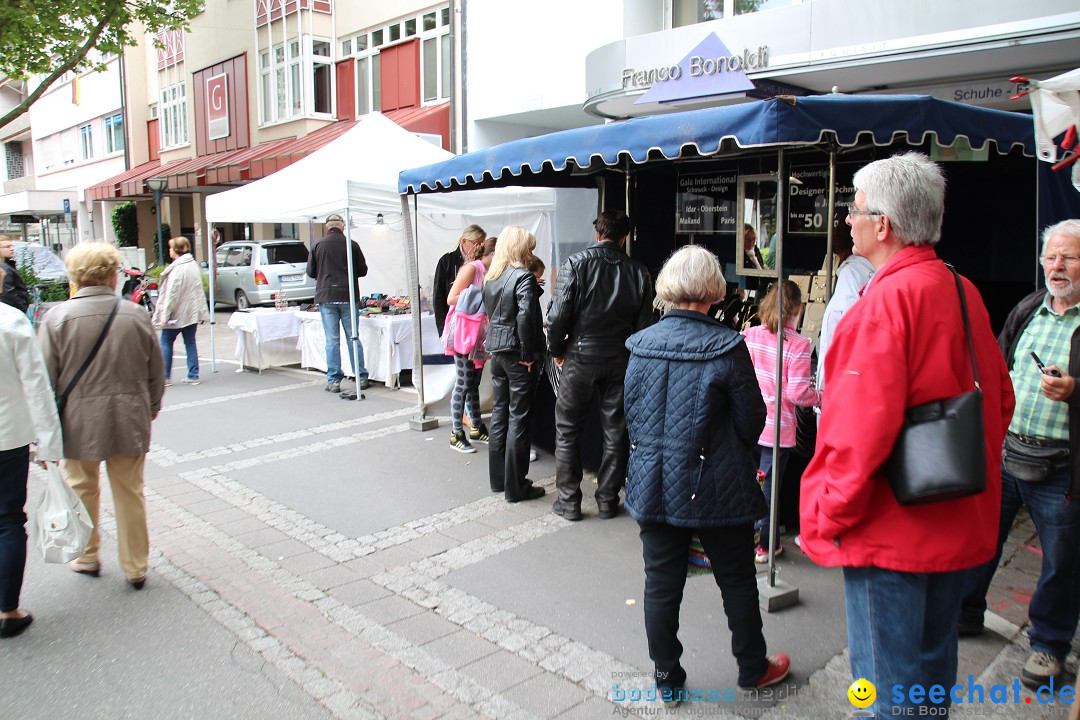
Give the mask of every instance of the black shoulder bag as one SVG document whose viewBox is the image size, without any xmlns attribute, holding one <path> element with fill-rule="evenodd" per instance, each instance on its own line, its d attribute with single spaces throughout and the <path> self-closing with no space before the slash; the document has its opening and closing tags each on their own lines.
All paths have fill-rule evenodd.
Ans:
<svg viewBox="0 0 1080 720">
<path fill-rule="evenodd" d="M 975 389 L 957 396 L 908 408 L 893 450 L 883 468 L 899 505 L 913 505 L 959 498 L 976 494 L 985 490 L 987 476 L 981 388 L 979 382 L 974 346 L 963 288 L 959 276 L 951 266 L 947 266 L 956 280 Z"/>
<path fill-rule="evenodd" d="M 106 321 L 102 330 L 96 342 L 84 362 L 62 393 L 57 396 L 56 400 L 58 415 L 62 417 L 67 400 L 70 394 L 93 360 L 101 347 L 115 317 L 122 299 L 118 299 Z"/>
</svg>

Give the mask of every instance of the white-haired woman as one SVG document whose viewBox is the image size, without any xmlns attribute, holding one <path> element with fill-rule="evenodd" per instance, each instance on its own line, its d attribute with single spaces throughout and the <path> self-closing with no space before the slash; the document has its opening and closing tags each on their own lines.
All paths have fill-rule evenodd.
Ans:
<svg viewBox="0 0 1080 720">
<path fill-rule="evenodd" d="M 529 461 L 529 423 L 530 401 L 533 384 L 531 373 L 533 365 L 542 360 L 546 343 L 539 300 L 541 291 L 535 276 L 528 268 L 536 242 L 534 236 L 521 226 L 509 226 L 499 235 L 491 265 L 485 276 L 483 296 L 489 322 L 485 349 L 491 356 L 488 363 L 492 380 L 493 400 L 489 446 L 489 478 L 492 491 L 505 493 L 506 500 L 512 503 L 539 498 L 545 494 L 544 488 L 532 484 L 526 477 Z"/>
<path fill-rule="evenodd" d="M 767 656 L 759 608 L 754 559 L 754 523 L 767 509 L 756 479 L 759 436 L 767 416 L 744 337 L 707 316 L 710 306 L 724 298 L 726 286 L 719 263 L 711 252 L 698 246 L 686 246 L 671 256 L 656 279 L 657 300 L 670 310 L 654 325 L 631 336 L 626 343 L 631 353 L 625 380 L 625 405 L 631 447 L 626 488 L 626 509 L 639 524 L 646 576 L 644 607 L 646 631 L 658 690 L 666 703 L 685 699 L 686 672 L 679 662 L 683 648 L 676 637 L 691 537 L 696 531 L 711 562 L 715 581 L 721 590 L 732 639 L 732 651 L 738 665 L 738 685 L 743 688 L 762 688 L 786 678 L 791 660 L 785 655 Z"/>
<path fill-rule="evenodd" d="M 79 244 L 65 258 L 73 297 L 49 311 L 38 330 L 38 337 L 53 387 L 61 392 L 70 385 L 91 352 L 114 311 L 115 315 L 96 355 L 72 389 L 60 414 L 63 437 L 64 473 L 69 484 L 82 499 L 95 526 L 83 556 L 68 565 L 76 572 L 98 577 L 102 566 L 99 556 L 100 462 L 105 461 L 115 507 L 119 562 L 129 584 L 137 590 L 144 586 L 148 562 L 148 535 L 142 474 L 151 436 L 151 422 L 158 415 L 164 390 L 163 356 L 146 311 L 140 306 L 116 297 L 116 281 L 122 258 L 114 244 L 96 242 Z"/>
</svg>

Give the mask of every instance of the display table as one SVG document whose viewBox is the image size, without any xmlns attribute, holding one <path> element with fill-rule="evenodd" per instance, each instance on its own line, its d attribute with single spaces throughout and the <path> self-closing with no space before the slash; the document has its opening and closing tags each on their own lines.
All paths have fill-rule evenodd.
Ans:
<svg viewBox="0 0 1080 720">
<path fill-rule="evenodd" d="M 398 387 L 398 377 L 402 369 L 413 369 L 414 344 L 411 315 L 359 317 L 358 336 L 364 350 L 364 360 L 369 379 L 385 383 L 387 387 Z M 299 338 L 301 366 L 326 371 L 325 348 L 325 337 L 320 314 L 316 312 L 297 312 L 300 321 Z M 442 349 L 432 313 L 423 313 L 421 317 L 423 353 L 438 353 Z M 345 332 L 339 333 L 341 365 L 343 372 L 348 376 L 355 376 L 349 359 L 348 344 L 350 340 Z"/>
<path fill-rule="evenodd" d="M 297 339 L 302 325 L 299 311 L 295 309 L 280 311 L 270 308 L 258 308 L 248 311 L 240 311 L 233 313 L 227 325 L 237 331 L 237 345 L 235 353 L 243 367 L 254 368 L 260 371 L 268 367 L 297 364 L 301 362 L 301 354 L 297 346 Z"/>
</svg>

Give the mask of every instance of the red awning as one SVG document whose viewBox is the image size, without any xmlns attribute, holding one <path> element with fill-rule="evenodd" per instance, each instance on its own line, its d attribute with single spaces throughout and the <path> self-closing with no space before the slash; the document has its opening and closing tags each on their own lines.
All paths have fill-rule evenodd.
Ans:
<svg viewBox="0 0 1080 720">
<path fill-rule="evenodd" d="M 449 149 L 449 133 L 450 123 L 449 102 L 417 108 L 409 108 L 387 111 L 383 115 L 403 128 L 412 132 L 438 135 L 442 137 L 442 145 L 444 149 Z"/>
<path fill-rule="evenodd" d="M 84 195 L 94 201 L 109 200 L 121 197 L 121 183 L 139 178 L 152 177 L 161 166 L 160 160 L 153 160 L 130 169 L 107 180 L 96 184 L 86 189 Z"/>
<path fill-rule="evenodd" d="M 317 150 L 346 132 L 357 124 L 358 120 L 341 120 L 323 127 L 303 137 L 295 139 L 266 155 L 250 161 L 248 172 L 248 180 L 254 180 L 259 179 L 290 165 Z"/>
</svg>

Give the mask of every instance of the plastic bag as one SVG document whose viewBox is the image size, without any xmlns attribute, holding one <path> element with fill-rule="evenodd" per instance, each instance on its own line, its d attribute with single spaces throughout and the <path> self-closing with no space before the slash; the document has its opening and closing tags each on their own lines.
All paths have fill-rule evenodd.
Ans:
<svg viewBox="0 0 1080 720">
<path fill-rule="evenodd" d="M 66 563 L 81 557 L 91 536 L 93 524 L 83 502 L 64 480 L 57 464 L 49 463 L 47 471 L 48 475 L 45 489 L 40 503 L 33 515 L 33 526 L 31 536 L 46 562 L 53 563 Z"/>
</svg>

